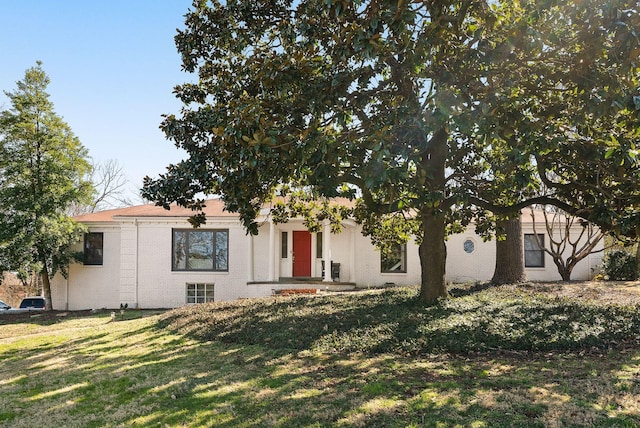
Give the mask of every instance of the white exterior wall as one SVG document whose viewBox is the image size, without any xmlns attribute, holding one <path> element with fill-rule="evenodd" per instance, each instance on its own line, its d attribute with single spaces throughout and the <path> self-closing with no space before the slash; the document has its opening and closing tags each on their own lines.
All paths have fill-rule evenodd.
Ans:
<svg viewBox="0 0 640 428">
<path fill-rule="evenodd" d="M 358 226 L 355 235 L 355 283 L 360 287 L 376 287 L 384 285 L 386 283 L 393 283 L 397 285 L 415 285 L 420 283 L 421 273 L 421 269 L 418 250 L 418 247 L 412 239 L 407 244 L 407 273 L 381 273 L 381 260 L 380 253 L 371 242 L 369 238 L 362 235 L 360 226 Z"/>
<path fill-rule="evenodd" d="M 254 246 L 253 250 L 254 268 L 254 282 L 264 282 L 268 280 L 268 270 L 269 262 L 268 258 L 269 254 L 269 223 L 264 223 L 259 228 L 259 234 L 253 237 Z M 276 237 L 276 243 L 278 250 L 279 248 L 279 237 Z"/>
<path fill-rule="evenodd" d="M 172 272 L 171 264 L 172 228 L 191 228 L 186 220 L 164 219 L 144 220 L 109 223 L 108 227 L 91 226 L 90 232 L 104 232 L 104 257 L 102 266 L 86 266 L 79 264 L 72 264 L 69 269 L 69 280 L 57 274 L 52 283 L 52 295 L 55 310 L 74 310 L 108 308 L 119 308 L 121 303 L 127 303 L 130 308 L 162 308 L 183 306 L 186 302 L 186 283 L 213 283 L 215 300 L 230 300 L 249 296 L 247 286 L 247 252 L 248 238 L 239 223 L 234 220 L 209 220 L 203 229 L 229 229 L 229 272 Z M 78 250 L 83 250 L 80 244 Z"/>
<path fill-rule="evenodd" d="M 447 263 L 446 268 L 448 282 L 488 281 L 492 278 L 495 267 L 495 240 L 483 242 L 481 238 L 474 233 L 473 228 L 469 227 L 464 233 L 451 236 L 447 242 Z M 558 281 L 562 279 L 552 258 L 549 254 L 545 253 L 544 267 L 525 267 L 525 273 L 529 281 Z M 594 276 L 594 270 L 598 269 L 602 261 L 602 252 L 590 255 L 577 264 L 572 272 L 571 280 L 589 280 Z M 465 253 L 463 244 L 468 238 L 474 242 L 475 250 L 469 254 Z M 522 224 L 523 234 L 533 234 L 533 228 L 530 223 Z M 536 227 L 536 232 L 546 234 L 545 226 Z M 565 259 L 569 257 L 572 249 L 568 247 L 565 251 Z M 579 236 L 581 227 L 576 227 L 573 236 Z M 549 237 L 545 235 L 545 246 L 549 245 Z M 603 249 L 603 243 L 601 242 L 595 249 Z"/>
<path fill-rule="evenodd" d="M 120 258 L 119 302 L 118 304 L 125 303 L 134 308 L 138 307 L 137 291 L 138 271 L 138 251 L 139 247 L 138 238 L 138 224 L 136 220 L 124 222 L 121 226 L 121 244 L 119 252 Z"/>
<path fill-rule="evenodd" d="M 495 241 L 484 242 L 479 236 L 474 233 L 473 229 L 469 228 L 463 233 L 450 236 L 446 244 L 447 248 L 446 279 L 449 282 L 455 282 L 486 281 L 491 279 L 493 275 L 495 267 Z M 474 245 L 474 250 L 470 253 L 466 253 L 463 248 L 465 240 L 471 240 Z"/>
<path fill-rule="evenodd" d="M 51 289 L 52 305 L 53 309 L 58 310 L 69 310 L 68 302 L 68 281 L 61 274 L 57 274 L 54 278 L 51 279 Z"/>
<path fill-rule="evenodd" d="M 175 272 L 171 271 L 172 228 L 191 228 L 186 219 L 160 218 L 122 218 L 115 222 L 90 224 L 90 231 L 104 233 L 104 257 L 102 266 L 70 265 L 68 281 L 58 274 L 52 281 L 53 309 L 66 310 L 117 308 L 124 302 L 131 308 L 158 308 L 177 307 L 186 304 L 186 283 L 213 283 L 215 300 L 231 300 L 239 298 L 269 296 L 277 285 L 268 282 L 270 253 L 274 256 L 273 271 L 275 279 L 292 276 L 293 230 L 305 230 L 301 221 L 293 220 L 287 223 L 273 226 L 274 240 L 270 240 L 270 225 L 267 221 L 259 227 L 259 235 L 253 237 L 253 250 L 250 254 L 250 239 L 236 218 L 209 219 L 202 229 L 227 229 L 229 233 L 229 272 Z M 363 288 L 381 286 L 388 282 L 398 285 L 415 285 L 420 283 L 421 269 L 417 244 L 412 240 L 407 243 L 407 273 L 381 273 L 380 255 L 369 239 L 361 234 L 361 227 L 346 220 L 341 234 L 331 234 L 331 259 L 340 265 L 340 281 L 354 283 Z M 491 279 L 495 265 L 495 241 L 484 242 L 469 228 L 464 233 L 451 236 L 447 242 L 446 280 L 451 282 L 487 281 Z M 550 256 L 545 254 L 545 268 L 525 268 L 528 279 L 535 281 L 553 281 L 561 279 Z M 580 262 L 573 271 L 572 279 L 582 280 L 591 278 L 601 262 L 602 253 L 597 253 Z M 312 277 L 321 277 L 321 259 L 316 253 L 316 234 L 311 234 Z M 288 231 L 288 253 L 286 258 L 281 257 L 281 231 Z M 465 253 L 463 243 L 469 239 L 475 244 L 472 253 Z M 531 225 L 524 223 L 522 233 L 533 233 Z M 249 265 L 253 258 L 253 271 Z M 270 251 L 270 241 L 275 248 Z M 325 251 L 328 251 L 325 237 Z"/>
<path fill-rule="evenodd" d="M 351 241 L 353 238 L 351 231 L 354 226 L 343 227 L 341 234 L 331 234 L 331 250 L 329 255 L 331 260 L 335 263 L 340 263 L 340 282 L 355 282 L 352 275 L 353 269 L 351 265 L 352 260 L 351 253 Z M 319 277 L 321 274 L 321 258 L 317 259 Z"/>
<path fill-rule="evenodd" d="M 463 233 L 450 236 L 446 243 L 447 249 L 446 280 L 450 282 L 488 281 L 492 278 L 495 267 L 495 240 L 485 242 L 470 227 Z M 407 244 L 407 273 L 392 274 L 386 273 L 381 273 L 380 260 L 380 254 L 371 243 L 369 238 L 362 236 L 358 229 L 356 241 L 357 248 L 356 255 L 356 277 L 355 281 L 359 287 L 378 286 L 388 282 L 394 283 L 398 285 L 415 285 L 420 283 L 421 275 L 418 247 L 412 239 Z M 557 281 L 562 279 L 551 256 L 545 253 L 545 267 L 537 268 L 525 268 L 525 272 L 529 280 L 536 281 Z M 572 272 L 571 280 L 587 280 L 592 278 L 595 270 L 599 269 L 602 262 L 602 252 L 590 255 L 576 265 Z M 470 253 L 465 253 L 463 244 L 467 240 L 471 240 L 474 244 L 474 251 Z M 524 223 L 523 228 L 523 233 L 533 233 L 532 225 Z M 542 227 L 537 229 L 537 233 L 542 233 L 546 230 Z M 576 228 L 574 236 L 578 236 L 581 228 Z M 565 252 L 565 258 L 570 255 L 569 247 Z M 549 237 L 545 236 L 545 244 L 549 243 Z M 602 249 L 603 244 L 601 242 L 596 249 Z"/>
<path fill-rule="evenodd" d="M 229 247 L 228 262 L 229 272 L 198 272 L 172 271 L 171 267 L 172 239 L 172 229 L 177 228 L 185 229 L 191 227 L 187 221 L 160 221 L 144 223 L 139 222 L 139 248 L 138 287 L 137 292 L 140 308 L 162 308 L 182 306 L 186 303 L 186 283 L 203 283 L 214 284 L 214 300 L 231 300 L 246 296 L 247 271 L 248 267 L 246 258 L 248 240 L 242 228 L 237 221 L 229 221 L 209 219 L 202 229 L 225 229 L 229 230 L 228 243 Z"/>
<path fill-rule="evenodd" d="M 79 263 L 74 263 L 69 266 L 69 273 L 68 280 L 58 273 L 52 281 L 52 292 L 53 308 L 57 310 L 76 310 L 110 308 L 119 307 L 120 301 L 120 262 L 121 234 L 119 225 L 110 224 L 106 226 L 98 225 L 90 228 L 90 232 L 103 232 L 103 266 L 86 266 Z M 82 242 L 77 246 L 77 251 L 82 251 Z"/>
</svg>

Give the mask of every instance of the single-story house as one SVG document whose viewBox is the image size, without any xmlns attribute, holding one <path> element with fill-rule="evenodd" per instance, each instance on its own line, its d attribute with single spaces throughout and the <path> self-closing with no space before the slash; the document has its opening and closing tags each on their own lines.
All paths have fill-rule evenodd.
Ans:
<svg viewBox="0 0 640 428">
<path fill-rule="evenodd" d="M 375 287 L 387 284 L 414 285 L 420 283 L 420 264 L 417 245 L 412 241 L 398 248 L 393 255 L 382 255 L 361 232 L 360 226 L 353 220 L 344 220 L 341 233 L 331 233 L 328 223 L 320 233 L 310 233 L 299 219 L 280 224 L 271 223 L 268 207 L 259 216 L 259 235 L 247 235 L 236 214 L 224 211 L 222 200 L 208 200 L 205 211 L 207 223 L 196 230 L 187 221 L 192 211 L 175 206 L 170 211 L 154 205 L 133 206 L 78 216 L 77 220 L 85 224 L 89 230 L 81 244 L 84 250 L 84 263 L 74 263 L 69 267 L 68 278 L 57 275 L 52 282 L 53 309 L 74 310 L 97 308 L 117 308 L 124 303 L 130 308 L 167 308 L 208 301 L 267 296 L 278 290 L 296 288 L 329 288 L 338 284 L 359 287 Z M 485 242 L 469 228 L 465 233 L 451 236 L 447 243 L 447 280 L 452 282 L 483 281 L 492 278 L 495 262 L 495 241 Z M 526 272 L 530 280 L 559 280 L 560 276 L 551 258 L 534 244 L 531 216 L 522 215 L 525 246 Z M 602 253 L 591 255 L 577 265 L 573 274 L 573 279 L 589 279 L 601 261 Z M 545 234 L 543 222 L 538 225 L 537 234 Z"/>
</svg>

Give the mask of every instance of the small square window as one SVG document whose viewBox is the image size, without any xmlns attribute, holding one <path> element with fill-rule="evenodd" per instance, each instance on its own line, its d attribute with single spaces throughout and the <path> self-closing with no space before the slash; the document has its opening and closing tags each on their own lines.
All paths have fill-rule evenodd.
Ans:
<svg viewBox="0 0 640 428">
<path fill-rule="evenodd" d="M 91 232 L 84 235 L 84 265 L 103 265 L 103 232 Z"/>
</svg>

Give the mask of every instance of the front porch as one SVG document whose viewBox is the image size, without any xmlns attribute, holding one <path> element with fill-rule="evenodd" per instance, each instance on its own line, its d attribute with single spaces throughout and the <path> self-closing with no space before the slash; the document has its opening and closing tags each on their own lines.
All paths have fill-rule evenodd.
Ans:
<svg viewBox="0 0 640 428">
<path fill-rule="evenodd" d="M 334 288 L 339 285 L 355 286 L 356 240 L 356 224 L 350 220 L 343 221 L 341 233 L 332 233 L 330 224 L 326 222 L 320 232 L 310 232 L 300 219 L 281 224 L 274 224 L 269 217 L 264 219 L 257 236 L 251 236 L 249 240 L 247 259 L 248 263 L 247 284 L 274 284 L 291 286 L 295 288 L 311 284 L 318 289 Z M 330 265 L 330 270 L 324 267 Z"/>
</svg>

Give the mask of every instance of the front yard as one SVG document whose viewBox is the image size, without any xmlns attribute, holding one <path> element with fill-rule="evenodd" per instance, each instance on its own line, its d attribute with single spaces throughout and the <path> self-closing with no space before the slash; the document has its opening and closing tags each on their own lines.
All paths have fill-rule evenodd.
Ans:
<svg viewBox="0 0 640 428">
<path fill-rule="evenodd" d="M 640 426 L 640 315 L 636 286 L 546 285 L 479 290 L 464 288 L 456 289 L 452 298 L 428 309 L 416 306 L 410 289 L 330 296 L 281 297 L 197 306 L 160 313 L 130 310 L 112 320 L 109 312 L 53 318 L 31 318 L 15 324 L 0 318 L 0 426 L 22 427 L 41 426 L 220 426 L 225 427 L 310 426 L 430 426 Z M 545 319 L 543 327 L 530 322 Z"/>
</svg>

